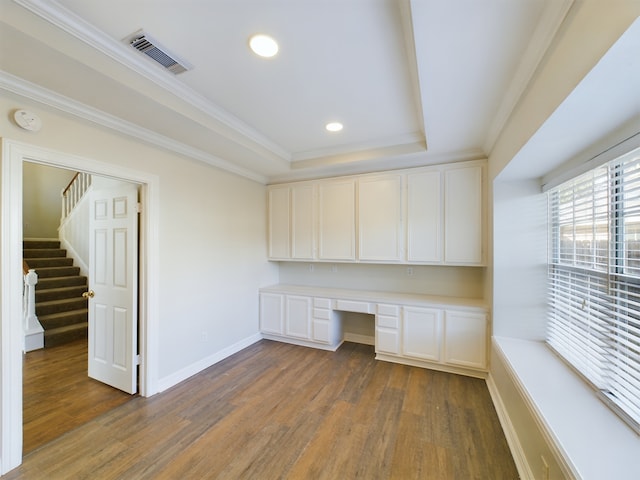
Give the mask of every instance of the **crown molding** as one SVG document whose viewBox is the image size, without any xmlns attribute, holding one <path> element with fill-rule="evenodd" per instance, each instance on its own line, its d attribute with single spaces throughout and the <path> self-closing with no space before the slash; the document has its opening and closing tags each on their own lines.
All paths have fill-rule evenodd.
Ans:
<svg viewBox="0 0 640 480">
<path fill-rule="evenodd" d="M 236 165 L 221 158 L 169 138 L 165 136 L 139 126 L 41 87 L 25 80 L 0 70 L 0 89 L 10 92 L 56 109 L 125 135 L 166 150 L 207 164 L 220 169 L 263 184 L 267 183 L 267 177 Z"/>
<path fill-rule="evenodd" d="M 117 62 L 147 79 L 224 126 L 226 129 L 216 129 L 216 132 L 246 148 L 262 155 L 265 150 L 279 159 L 289 162 L 291 158 L 291 153 L 197 92 L 178 80 L 171 74 L 161 69 L 151 61 L 134 50 L 115 40 L 54 0 L 13 0 L 14 2 Z M 236 135 L 230 135 L 226 128 L 231 130 Z"/>
<path fill-rule="evenodd" d="M 562 23 L 575 0 L 549 0 L 545 2 L 545 6 L 532 37 L 516 71 L 516 72 L 488 129 L 483 148 L 487 155 L 489 155 L 517 104 L 528 86 Z"/>
<path fill-rule="evenodd" d="M 298 168 L 303 162 L 321 162 L 331 158 L 370 157 L 378 156 L 378 152 L 388 151 L 392 154 L 395 150 L 416 152 L 421 151 L 426 151 L 426 145 L 424 137 L 421 133 L 416 132 L 412 133 L 389 137 L 373 141 L 354 144 L 345 144 L 334 147 L 313 150 L 302 152 L 298 152 L 293 155 L 291 163 L 291 168 Z"/>
</svg>

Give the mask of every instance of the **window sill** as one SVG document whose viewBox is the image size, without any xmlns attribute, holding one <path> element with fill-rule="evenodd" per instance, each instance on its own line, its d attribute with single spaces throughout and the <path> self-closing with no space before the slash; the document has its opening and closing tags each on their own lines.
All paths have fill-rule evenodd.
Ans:
<svg viewBox="0 0 640 480">
<path fill-rule="evenodd" d="M 531 412 L 545 431 L 546 436 L 555 444 L 551 446 L 562 456 L 565 464 L 576 478 L 593 479 L 611 478 L 622 479 L 640 478 L 640 463 L 637 458 L 640 451 L 640 437 L 601 401 L 595 392 L 555 355 L 544 343 L 503 337 L 493 337 L 494 348 L 503 358 L 513 374 L 513 380 L 523 394 Z"/>
</svg>

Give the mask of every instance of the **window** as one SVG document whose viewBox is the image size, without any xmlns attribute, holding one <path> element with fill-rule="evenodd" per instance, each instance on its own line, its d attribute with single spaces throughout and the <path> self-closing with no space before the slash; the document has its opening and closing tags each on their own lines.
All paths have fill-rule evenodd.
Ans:
<svg viewBox="0 0 640 480">
<path fill-rule="evenodd" d="M 591 383 L 614 409 L 640 433 L 640 147 L 619 158 L 548 191 L 550 236 L 549 261 L 549 310 L 547 342 L 555 350 Z"/>
</svg>

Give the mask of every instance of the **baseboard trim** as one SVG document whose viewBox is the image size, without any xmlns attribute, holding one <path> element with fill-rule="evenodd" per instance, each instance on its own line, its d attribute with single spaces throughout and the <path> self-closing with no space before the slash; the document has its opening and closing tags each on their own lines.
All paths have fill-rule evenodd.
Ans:
<svg viewBox="0 0 640 480">
<path fill-rule="evenodd" d="M 527 460 L 523 449 L 500 394 L 491 374 L 489 373 L 486 382 L 492 401 L 500 422 L 517 469 L 521 480 L 536 479 Z"/>
<path fill-rule="evenodd" d="M 234 354 L 261 340 L 263 336 L 257 333 L 223 349 L 168 376 L 158 380 L 158 392 L 161 392 L 178 384 L 196 374 Z"/>
</svg>

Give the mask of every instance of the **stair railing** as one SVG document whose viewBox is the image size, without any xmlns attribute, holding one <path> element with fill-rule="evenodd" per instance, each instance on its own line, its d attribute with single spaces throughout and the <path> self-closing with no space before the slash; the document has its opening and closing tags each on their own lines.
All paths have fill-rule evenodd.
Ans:
<svg viewBox="0 0 640 480">
<path fill-rule="evenodd" d="M 35 270 L 28 267 L 27 263 L 23 259 L 23 276 L 24 280 L 23 301 L 23 313 L 24 337 L 23 351 L 31 351 L 39 348 L 43 348 L 44 344 L 43 337 L 43 329 L 36 315 L 35 286 L 38 282 L 38 276 Z"/>
<path fill-rule="evenodd" d="M 77 172 L 65 189 L 62 192 L 62 208 L 61 221 L 63 221 L 73 210 L 82 198 L 91 184 L 91 175 L 83 172 Z"/>
</svg>

